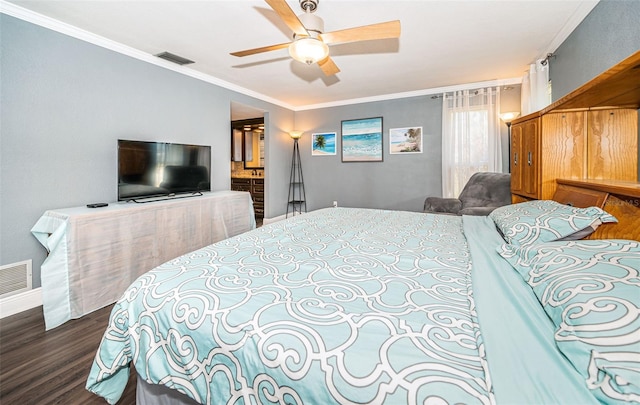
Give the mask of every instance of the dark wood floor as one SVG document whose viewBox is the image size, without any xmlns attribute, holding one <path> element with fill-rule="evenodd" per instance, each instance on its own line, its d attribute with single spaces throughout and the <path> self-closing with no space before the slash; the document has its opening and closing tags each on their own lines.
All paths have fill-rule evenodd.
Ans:
<svg viewBox="0 0 640 405">
<path fill-rule="evenodd" d="M 105 400 L 91 393 L 84 388 L 99 343 L 107 324 L 111 306 L 78 319 L 70 321 L 52 330 L 45 332 L 42 306 L 0 320 L 0 401 L 2 405 L 17 404 L 21 405 L 72 404 L 106 404 Z M 126 405 L 135 404 L 135 373 L 132 372 L 126 389 L 118 404 Z"/>
</svg>

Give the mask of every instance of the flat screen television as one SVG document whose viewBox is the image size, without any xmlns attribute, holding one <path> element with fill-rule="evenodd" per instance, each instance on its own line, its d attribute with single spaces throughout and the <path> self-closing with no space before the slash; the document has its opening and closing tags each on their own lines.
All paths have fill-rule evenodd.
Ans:
<svg viewBox="0 0 640 405">
<path fill-rule="evenodd" d="M 118 201 L 133 201 L 155 197 L 169 197 L 181 194 L 197 194 L 204 191 L 210 191 L 211 146 L 129 140 L 118 140 Z"/>
</svg>

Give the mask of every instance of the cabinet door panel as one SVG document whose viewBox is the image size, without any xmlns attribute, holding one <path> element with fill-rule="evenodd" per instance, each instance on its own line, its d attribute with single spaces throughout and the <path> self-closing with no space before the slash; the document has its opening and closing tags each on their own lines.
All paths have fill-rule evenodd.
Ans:
<svg viewBox="0 0 640 405">
<path fill-rule="evenodd" d="M 511 180 L 511 189 L 512 193 L 518 193 L 523 191 L 522 182 L 523 173 L 522 170 L 522 144 L 523 124 L 519 124 L 517 125 L 513 125 L 511 129 L 511 147 L 510 158 Z"/>
<path fill-rule="evenodd" d="M 538 198 L 538 165 L 539 121 L 538 117 L 530 120 L 513 125 L 511 132 L 511 189 L 512 193 L 525 197 L 532 198 Z"/>
<path fill-rule="evenodd" d="M 542 119 L 542 170 L 543 176 L 541 180 L 542 189 L 540 198 L 551 199 L 557 187 L 555 178 L 563 178 L 578 179 L 586 177 L 586 113 L 582 111 L 567 112 L 545 114 Z"/>
<path fill-rule="evenodd" d="M 584 166 L 585 158 L 585 113 L 581 112 L 569 112 L 553 114 L 548 114 L 543 117 L 543 126 L 545 135 L 543 142 L 543 154 L 545 157 L 545 170 L 549 170 L 550 175 L 553 173 L 562 174 L 566 177 L 573 178 L 581 178 L 585 176 Z"/>
<path fill-rule="evenodd" d="M 523 145 L 522 149 L 523 153 L 522 159 L 523 175 L 523 190 L 525 195 L 532 198 L 539 198 L 538 193 L 539 158 L 538 154 L 539 132 L 539 119 L 534 119 L 526 122 L 524 126 L 523 139 Z"/>
<path fill-rule="evenodd" d="M 629 109 L 618 109 L 614 110 L 594 110 L 588 112 L 588 150 L 587 154 L 588 168 L 588 178 L 595 179 L 613 179 L 631 181 L 637 181 L 638 165 L 638 139 L 637 135 L 638 121 L 638 115 L 637 110 Z"/>
</svg>

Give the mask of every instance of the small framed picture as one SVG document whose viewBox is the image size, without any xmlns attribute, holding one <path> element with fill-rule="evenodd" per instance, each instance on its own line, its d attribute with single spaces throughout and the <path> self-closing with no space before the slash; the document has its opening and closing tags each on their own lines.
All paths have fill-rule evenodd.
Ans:
<svg viewBox="0 0 640 405">
<path fill-rule="evenodd" d="M 312 156 L 325 156 L 336 155 L 336 140 L 337 136 L 336 132 L 329 132 L 327 133 L 313 133 L 311 140 Z"/>
<path fill-rule="evenodd" d="M 351 120 L 342 121 L 342 131 L 341 135 L 342 153 L 342 162 L 379 162 L 383 161 L 382 117 Z"/>
<path fill-rule="evenodd" d="M 389 130 L 389 142 L 390 154 L 398 154 L 421 153 L 423 152 L 423 146 L 422 127 L 407 127 L 403 128 L 393 128 Z"/>
</svg>

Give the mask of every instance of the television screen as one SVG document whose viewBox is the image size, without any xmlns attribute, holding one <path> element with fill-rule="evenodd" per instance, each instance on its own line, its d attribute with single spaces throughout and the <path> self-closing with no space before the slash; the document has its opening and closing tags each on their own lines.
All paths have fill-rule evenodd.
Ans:
<svg viewBox="0 0 640 405">
<path fill-rule="evenodd" d="M 128 201 L 150 197 L 169 196 L 176 194 L 191 193 L 197 193 L 203 191 L 210 191 L 211 146 L 125 140 L 118 140 L 118 201 Z"/>
</svg>

